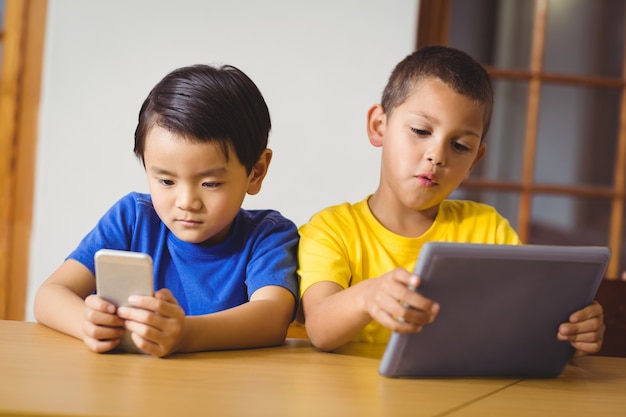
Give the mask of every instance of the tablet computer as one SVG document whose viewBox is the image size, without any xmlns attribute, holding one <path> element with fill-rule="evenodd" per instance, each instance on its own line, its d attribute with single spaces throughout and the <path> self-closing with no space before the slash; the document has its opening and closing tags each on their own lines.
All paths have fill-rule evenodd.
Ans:
<svg viewBox="0 0 626 417">
<path fill-rule="evenodd" d="M 419 255 L 415 270 L 422 282 L 417 291 L 440 304 L 440 311 L 433 323 L 424 326 L 421 332 L 409 334 L 392 333 L 379 366 L 380 375 L 391 377 L 557 377 L 573 356 L 574 349 L 568 342 L 557 340 L 558 326 L 569 319 L 570 314 L 588 305 L 592 302 L 604 275 L 610 256 L 610 248 L 592 246 L 580 247 L 544 245 L 497 245 L 439 242 L 430 242 L 424 245 Z"/>
</svg>

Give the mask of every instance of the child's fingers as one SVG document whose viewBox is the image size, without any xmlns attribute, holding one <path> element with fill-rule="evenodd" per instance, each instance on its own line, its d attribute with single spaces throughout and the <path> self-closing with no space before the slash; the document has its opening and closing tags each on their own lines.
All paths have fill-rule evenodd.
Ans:
<svg viewBox="0 0 626 417">
<path fill-rule="evenodd" d="M 153 297 L 146 296 L 132 295 L 129 298 L 129 302 L 130 306 L 145 310 L 149 310 L 168 317 L 171 317 L 177 314 L 179 310 L 181 310 L 175 298 L 169 290 L 165 289 L 161 289 L 155 293 Z M 118 311 L 121 317 L 123 314 Z"/>
<path fill-rule="evenodd" d="M 165 303 L 173 309 L 177 309 L 181 311 L 174 311 L 172 316 L 168 316 L 141 309 L 124 307 L 119 309 L 120 316 L 126 318 L 126 328 L 131 331 L 133 340 L 138 347 L 145 352 L 160 357 L 168 355 L 172 350 L 181 335 L 184 318 L 184 313 L 179 306 L 171 303 Z"/>
<path fill-rule="evenodd" d="M 560 330 L 563 329 L 562 333 L 566 335 L 591 334 L 595 334 L 599 336 L 604 333 L 604 323 L 599 319 L 591 319 L 576 324 L 568 323 L 564 324 L 560 326 Z"/>
<path fill-rule="evenodd" d="M 101 340 L 87 337 L 86 336 L 83 340 L 85 344 L 90 350 L 94 352 L 99 353 L 107 352 L 114 349 L 119 343 L 120 339 Z"/>
<path fill-rule="evenodd" d="M 382 291 L 377 296 L 375 306 L 371 315 L 378 322 L 394 331 L 407 332 L 411 332 L 418 331 L 425 324 L 432 322 L 438 310 L 436 304 L 417 293 L 410 291 L 404 293 L 405 300 L 399 300 L 397 295 L 393 296 Z M 416 306 L 424 306 L 424 308 L 414 307 Z"/>
<path fill-rule="evenodd" d="M 85 310 L 84 317 L 87 322 L 97 326 L 120 327 L 124 326 L 124 321 L 114 314 L 116 310 L 115 306 L 94 295 L 86 297 L 85 303 L 87 307 Z"/>
<path fill-rule="evenodd" d="M 571 342 L 571 344 L 576 350 L 575 357 L 578 357 L 599 352 L 601 348 L 601 343 L 597 342 L 582 342 L 576 341 L 578 342 Z"/>
<path fill-rule="evenodd" d="M 411 308 L 424 311 L 430 314 L 437 314 L 434 312 L 439 310 L 435 302 L 423 296 L 416 291 L 420 284 L 420 278 L 413 274 L 408 273 L 408 271 L 401 269 L 397 269 L 391 272 L 392 284 L 385 286 L 387 292 L 399 303 L 405 308 Z"/>
<path fill-rule="evenodd" d="M 433 317 L 439 312 L 439 305 L 435 302 L 425 297 L 414 290 L 407 288 L 402 290 L 402 294 L 396 301 L 405 312 L 402 316 L 411 315 L 407 312 L 416 311 L 422 312 L 427 315 Z"/>
<path fill-rule="evenodd" d="M 124 327 L 124 320 L 116 315 L 114 314 L 104 313 L 100 311 L 86 308 L 84 317 L 86 322 L 94 325 L 94 326 L 117 327 Z"/>
<path fill-rule="evenodd" d="M 578 323 L 586 321 L 591 319 L 598 318 L 602 321 L 603 315 L 603 309 L 601 305 L 597 301 L 593 301 L 593 303 L 582 309 L 573 313 L 568 320 L 572 323 Z"/>
<path fill-rule="evenodd" d="M 84 336 L 90 338 L 97 340 L 108 340 L 117 339 L 121 338 L 124 332 L 124 321 L 120 319 L 121 325 L 117 326 L 109 326 L 94 324 L 93 322 L 85 321 L 83 325 L 82 331 Z"/>
<path fill-rule="evenodd" d="M 156 292 L 154 296 L 159 299 L 172 303 L 174 303 L 178 304 L 177 301 L 171 292 L 171 291 L 166 288 L 162 288 Z"/>
<path fill-rule="evenodd" d="M 116 310 L 116 306 L 94 294 L 90 294 L 92 295 L 87 296 L 85 300 L 85 304 L 91 309 L 111 314 L 114 314 Z"/>
</svg>

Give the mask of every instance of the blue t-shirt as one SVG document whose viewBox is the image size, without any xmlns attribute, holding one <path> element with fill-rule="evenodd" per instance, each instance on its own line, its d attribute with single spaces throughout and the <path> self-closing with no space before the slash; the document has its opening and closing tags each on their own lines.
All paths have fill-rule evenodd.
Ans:
<svg viewBox="0 0 626 417">
<path fill-rule="evenodd" d="M 94 255 L 101 248 L 135 251 L 149 254 L 153 259 L 154 289 L 169 288 L 187 315 L 201 315 L 225 310 L 245 303 L 257 289 L 270 285 L 284 287 L 292 293 L 297 302 L 298 284 L 296 273 L 298 234 L 295 224 L 273 210 L 240 210 L 235 219 L 230 233 L 226 240 L 216 245 L 209 246 L 181 241 L 162 222 L 153 208 L 151 196 L 147 194 L 130 193 L 118 201 L 100 220 L 68 257 L 82 263 L 95 275 Z"/>
</svg>

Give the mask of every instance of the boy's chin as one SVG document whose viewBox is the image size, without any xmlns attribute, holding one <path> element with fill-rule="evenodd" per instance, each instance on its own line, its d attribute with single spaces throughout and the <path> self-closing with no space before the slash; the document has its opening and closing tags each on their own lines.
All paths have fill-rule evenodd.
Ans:
<svg viewBox="0 0 626 417">
<path fill-rule="evenodd" d="M 170 229 L 176 238 L 183 242 L 193 244 L 205 244 L 205 243 L 209 244 L 213 238 L 213 236 L 205 234 L 202 234 L 190 231 L 174 231 Z"/>
<path fill-rule="evenodd" d="M 190 231 L 171 231 L 180 241 L 191 244 L 195 244 L 205 246 L 211 246 L 216 245 L 224 241 L 228 235 L 228 233 L 224 234 L 220 233 L 211 235 L 205 233 L 203 234 Z"/>
</svg>

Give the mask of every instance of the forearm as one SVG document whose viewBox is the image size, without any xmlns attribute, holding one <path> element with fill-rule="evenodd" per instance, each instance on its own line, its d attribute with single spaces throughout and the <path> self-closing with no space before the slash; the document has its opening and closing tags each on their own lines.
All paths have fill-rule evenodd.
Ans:
<svg viewBox="0 0 626 417">
<path fill-rule="evenodd" d="M 185 317 L 185 323 L 182 337 L 175 350 L 177 352 L 191 352 L 277 346 L 284 342 L 293 311 L 293 300 L 290 308 L 273 300 L 259 300 L 248 302 L 239 306 L 223 311 L 206 315 Z"/>
<path fill-rule="evenodd" d="M 372 319 L 366 308 L 366 298 L 365 294 L 368 290 L 369 282 L 365 281 L 359 284 L 326 296 L 319 297 L 315 294 L 305 294 L 305 297 L 320 299 L 318 303 L 307 303 L 303 299 L 306 319 L 305 324 L 307 334 L 314 346 L 322 350 L 331 351 L 351 341 Z M 308 291 L 318 291 L 318 288 L 312 287 Z"/>
<path fill-rule="evenodd" d="M 73 260 L 67 260 L 41 285 L 37 292 L 34 303 L 34 312 L 36 320 L 49 327 L 81 339 L 83 338 L 83 327 L 87 308 L 84 299 L 95 291 L 95 280 L 90 270 L 80 263 Z"/>
<path fill-rule="evenodd" d="M 84 320 L 86 307 L 84 300 L 66 287 L 61 285 L 50 283 L 46 283 L 40 287 L 36 295 L 34 303 L 34 314 L 37 321 L 49 327 L 80 339 L 84 338 L 82 328 Z"/>
</svg>

